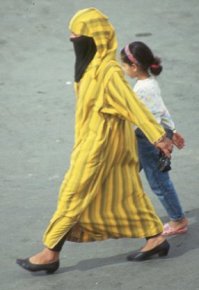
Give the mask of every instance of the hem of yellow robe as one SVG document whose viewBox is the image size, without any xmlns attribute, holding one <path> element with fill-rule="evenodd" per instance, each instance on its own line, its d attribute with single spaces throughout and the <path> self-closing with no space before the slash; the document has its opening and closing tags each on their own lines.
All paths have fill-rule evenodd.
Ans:
<svg viewBox="0 0 199 290">
<path fill-rule="evenodd" d="M 122 235 L 121 233 L 114 234 L 100 233 L 96 233 L 83 229 L 83 227 L 78 223 L 72 227 L 69 231 L 69 232 L 65 234 L 57 240 L 56 244 L 51 242 L 49 237 L 44 237 L 43 242 L 44 246 L 45 246 L 50 249 L 53 249 L 65 235 L 66 237 L 66 241 L 79 243 L 92 242 L 101 241 L 109 239 L 133 238 L 143 238 L 152 237 L 161 234 L 163 230 L 163 226 L 161 222 L 158 227 L 157 227 L 153 230 L 143 230 L 142 233 L 138 234 L 126 234 Z"/>
</svg>

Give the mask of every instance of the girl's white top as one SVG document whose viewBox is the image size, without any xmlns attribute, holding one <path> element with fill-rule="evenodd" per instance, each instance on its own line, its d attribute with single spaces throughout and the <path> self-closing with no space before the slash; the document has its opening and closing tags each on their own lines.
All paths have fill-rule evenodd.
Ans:
<svg viewBox="0 0 199 290">
<path fill-rule="evenodd" d="M 176 130 L 175 129 L 175 125 L 168 110 L 165 105 L 163 100 L 161 96 L 161 93 L 159 85 L 157 81 L 154 77 L 149 77 L 149 78 L 142 80 L 137 80 L 137 81 L 134 87 L 134 91 L 142 102 L 144 103 L 149 110 L 154 116 L 159 124 L 160 124 L 166 129 Z"/>
</svg>

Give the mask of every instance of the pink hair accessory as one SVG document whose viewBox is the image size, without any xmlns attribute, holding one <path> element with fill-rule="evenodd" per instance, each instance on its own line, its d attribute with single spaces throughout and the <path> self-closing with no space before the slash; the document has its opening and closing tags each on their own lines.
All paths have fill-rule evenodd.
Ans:
<svg viewBox="0 0 199 290">
<path fill-rule="evenodd" d="M 139 64 L 138 63 L 138 62 L 130 51 L 129 46 L 128 44 L 127 44 L 124 49 L 125 52 L 129 60 L 133 63 Z"/>
</svg>

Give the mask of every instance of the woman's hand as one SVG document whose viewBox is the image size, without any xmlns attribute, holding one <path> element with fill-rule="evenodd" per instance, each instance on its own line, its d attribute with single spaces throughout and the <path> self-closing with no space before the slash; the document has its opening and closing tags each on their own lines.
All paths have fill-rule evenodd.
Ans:
<svg viewBox="0 0 199 290">
<path fill-rule="evenodd" d="M 171 154 L 173 149 L 173 141 L 168 138 L 165 135 L 161 140 L 156 143 L 155 144 L 156 148 L 157 148 L 164 153 L 164 155 L 170 158 L 171 158 Z"/>
<path fill-rule="evenodd" d="M 185 146 L 185 142 L 184 139 L 180 133 L 176 132 L 173 134 L 172 140 L 173 144 L 179 149 L 181 149 Z"/>
</svg>

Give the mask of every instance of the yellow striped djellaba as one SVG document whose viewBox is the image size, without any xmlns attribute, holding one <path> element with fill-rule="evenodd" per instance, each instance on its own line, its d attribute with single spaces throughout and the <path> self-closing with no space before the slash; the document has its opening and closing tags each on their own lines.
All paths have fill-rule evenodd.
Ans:
<svg viewBox="0 0 199 290">
<path fill-rule="evenodd" d="M 112 238 L 140 238 L 152 236 L 162 232 L 162 224 L 149 199 L 144 192 L 140 179 L 136 140 L 132 128 L 132 124 L 140 128 L 152 143 L 156 142 L 165 132 L 144 105 L 139 101 L 126 80 L 119 64 L 116 59 L 117 42 L 114 29 L 107 17 L 95 8 L 80 10 L 69 22 L 69 30 L 76 35 L 85 35 L 93 38 L 97 47 L 97 51 L 80 81 L 75 83 L 76 103 L 75 137 L 74 146 L 71 156 L 70 165 L 60 188 L 57 208 L 44 234 L 44 245 L 51 249 L 57 245 L 60 240 L 66 236 L 66 240 L 79 242 L 96 241 Z"/>
</svg>

